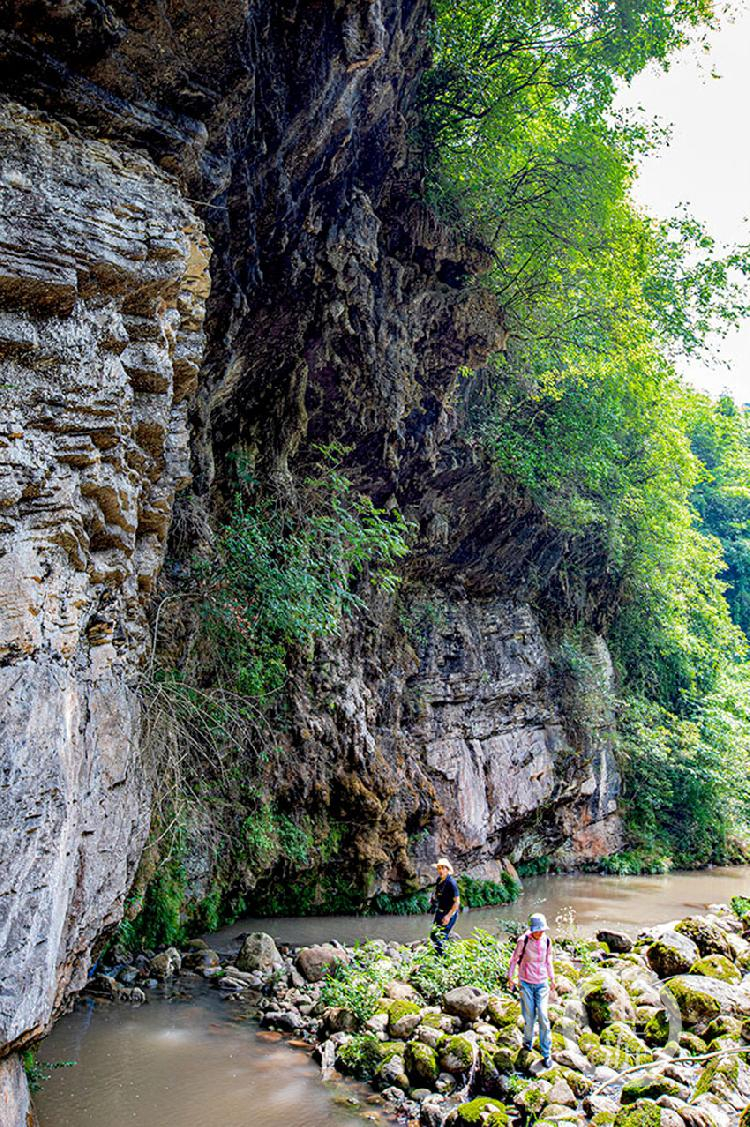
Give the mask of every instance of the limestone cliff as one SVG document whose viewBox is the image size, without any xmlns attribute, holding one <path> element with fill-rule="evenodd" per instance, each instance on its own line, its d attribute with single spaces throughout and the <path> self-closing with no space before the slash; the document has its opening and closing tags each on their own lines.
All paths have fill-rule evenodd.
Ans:
<svg viewBox="0 0 750 1127">
<path fill-rule="evenodd" d="M 396 893 L 423 883 L 435 849 L 450 849 L 474 876 L 496 876 L 504 858 L 563 849 L 574 858 L 605 852 L 617 843 L 616 792 L 606 715 L 578 739 L 553 652 L 567 621 L 582 621 L 595 664 L 609 678 L 605 645 L 595 637 L 606 622 L 607 586 L 584 608 L 559 576 L 573 548 L 549 528 L 531 501 L 497 478 L 470 436 L 459 368 L 476 368 L 503 342 L 502 311 L 474 279 L 486 266 L 481 249 L 465 246 L 424 207 L 416 130 L 418 81 L 427 61 L 427 0 L 248 1 L 204 3 L 16 2 L 0 31 L 1 139 L 0 342 L 3 358 L 2 507 L 3 851 L 0 932 L 7 967 L 0 1007 L 0 1039 L 9 1051 L 38 1035 L 85 973 L 95 938 L 118 917 L 148 830 L 150 773 L 139 762 L 139 676 L 149 645 L 148 619 L 165 553 L 175 494 L 184 490 L 171 550 L 175 568 L 188 560 L 224 503 L 228 456 L 240 444 L 252 451 L 259 479 L 292 491 L 313 443 L 336 440 L 348 448 L 347 472 L 384 507 L 395 503 L 418 528 L 398 601 L 380 600 L 294 679 L 283 741 L 289 755 L 276 786 L 296 808 L 329 809 L 347 823 L 347 863 L 370 888 Z M 162 626 L 183 617 L 163 604 Z M 210 880 L 210 856 L 197 882 Z"/>
</svg>

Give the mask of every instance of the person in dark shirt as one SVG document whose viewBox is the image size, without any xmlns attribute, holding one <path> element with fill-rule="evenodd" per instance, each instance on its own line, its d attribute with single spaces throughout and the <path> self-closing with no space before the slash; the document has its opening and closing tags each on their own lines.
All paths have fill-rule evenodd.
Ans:
<svg viewBox="0 0 750 1127">
<path fill-rule="evenodd" d="M 443 954 L 444 944 L 458 917 L 460 902 L 459 892 L 452 865 L 447 858 L 442 857 L 438 859 L 434 866 L 437 870 L 438 875 L 432 900 L 435 911 L 433 926 L 431 930 L 431 937 L 439 956 Z"/>
</svg>

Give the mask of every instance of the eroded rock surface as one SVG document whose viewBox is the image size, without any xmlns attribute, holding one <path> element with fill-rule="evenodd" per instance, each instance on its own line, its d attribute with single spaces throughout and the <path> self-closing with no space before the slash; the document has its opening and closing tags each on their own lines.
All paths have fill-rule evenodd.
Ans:
<svg viewBox="0 0 750 1127">
<path fill-rule="evenodd" d="M 148 769 L 139 756 L 140 711 L 135 677 L 147 645 L 146 604 L 162 562 L 174 494 L 189 479 L 186 404 L 201 362 L 203 312 L 208 289 L 208 251 L 200 223 L 170 180 L 146 157 L 76 135 L 44 114 L 11 103 L 0 106 L 0 352 L 3 364 L 0 487 L 0 803 L 0 898 L 0 947 L 3 953 L 3 988 L 0 998 L 0 1044 L 22 1044 L 45 1029 L 68 990 L 84 984 L 94 942 L 107 925 L 117 922 L 150 823 Z"/>
</svg>

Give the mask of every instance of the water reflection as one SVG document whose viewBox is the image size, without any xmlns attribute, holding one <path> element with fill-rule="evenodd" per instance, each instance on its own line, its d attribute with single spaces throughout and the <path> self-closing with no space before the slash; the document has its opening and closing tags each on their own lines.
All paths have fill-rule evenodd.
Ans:
<svg viewBox="0 0 750 1127">
<path fill-rule="evenodd" d="M 503 920 L 512 919 L 525 922 L 532 910 L 542 906 L 550 921 L 573 910 L 576 925 L 583 934 L 592 934 L 601 926 L 636 929 L 704 910 L 710 902 L 727 902 L 731 896 L 750 892 L 750 865 L 652 876 L 610 877 L 583 874 L 526 878 L 520 899 L 512 905 L 473 910 L 460 916 L 458 932 L 465 935 L 474 927 L 482 927 L 493 933 L 502 930 Z M 363 918 L 352 916 L 265 919 L 247 918 L 215 934 L 212 939 L 219 949 L 234 950 L 238 933 L 264 929 L 283 941 L 298 944 L 316 943 L 335 938 L 348 944 L 364 938 L 379 938 L 409 942 L 424 937 L 429 930 L 430 916 L 420 916 Z"/>
<path fill-rule="evenodd" d="M 241 1127 L 362 1127 L 362 1119 L 336 1102 L 342 1092 L 320 1083 L 319 1069 L 304 1052 L 257 1038 L 254 1026 L 237 1020 L 234 1004 L 225 1002 L 201 984 L 195 997 L 188 1000 L 159 1000 L 138 1009 L 87 1003 L 59 1022 L 39 1053 L 43 1060 L 76 1059 L 75 1068 L 55 1071 L 36 1098 L 41 1127 Z"/>
</svg>

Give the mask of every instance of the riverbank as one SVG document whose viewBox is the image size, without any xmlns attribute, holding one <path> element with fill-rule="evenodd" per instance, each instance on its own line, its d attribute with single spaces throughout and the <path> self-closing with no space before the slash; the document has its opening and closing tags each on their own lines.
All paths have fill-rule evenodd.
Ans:
<svg viewBox="0 0 750 1127">
<path fill-rule="evenodd" d="M 556 962 L 560 999 L 552 1007 L 554 1068 L 545 1069 L 538 1055 L 522 1052 L 518 1002 L 504 988 L 510 944 L 481 932 L 449 946 L 446 960 L 437 960 L 428 944 L 407 945 L 375 940 L 357 949 L 334 943 L 299 948 L 276 944 L 268 934 L 252 933 L 223 954 L 196 939 L 181 953 L 170 949 L 151 958 L 145 953 L 91 982 L 91 992 L 133 1006 L 154 990 L 177 994 L 200 983 L 210 985 L 214 1005 L 221 1004 L 241 1027 L 254 1020 L 271 1036 L 282 1035 L 315 1055 L 324 1077 L 353 1076 L 370 1083 L 369 1098 L 353 1097 L 369 1117 L 383 1107 L 391 1117 L 429 1127 L 490 1127 L 595 1123 L 596 1127 L 734 1127 L 750 1098 L 750 1074 L 744 1050 L 750 1051 L 750 922 L 725 908 L 632 936 L 612 931 L 589 943 L 574 934 L 558 937 Z M 223 1084 L 247 1086 L 247 1070 L 237 1061 Z M 261 1122 L 295 1124 L 304 1120 L 269 1115 Z M 720 1051 L 730 1055 L 703 1060 L 704 1053 Z M 280 1091 L 289 1079 L 281 1066 Z M 42 1127 L 59 1127 L 58 1122 L 42 1119 Z M 204 1072 L 204 1088 L 217 1081 Z M 643 1072 L 629 1074 L 634 1065 L 647 1065 Z"/>
</svg>

